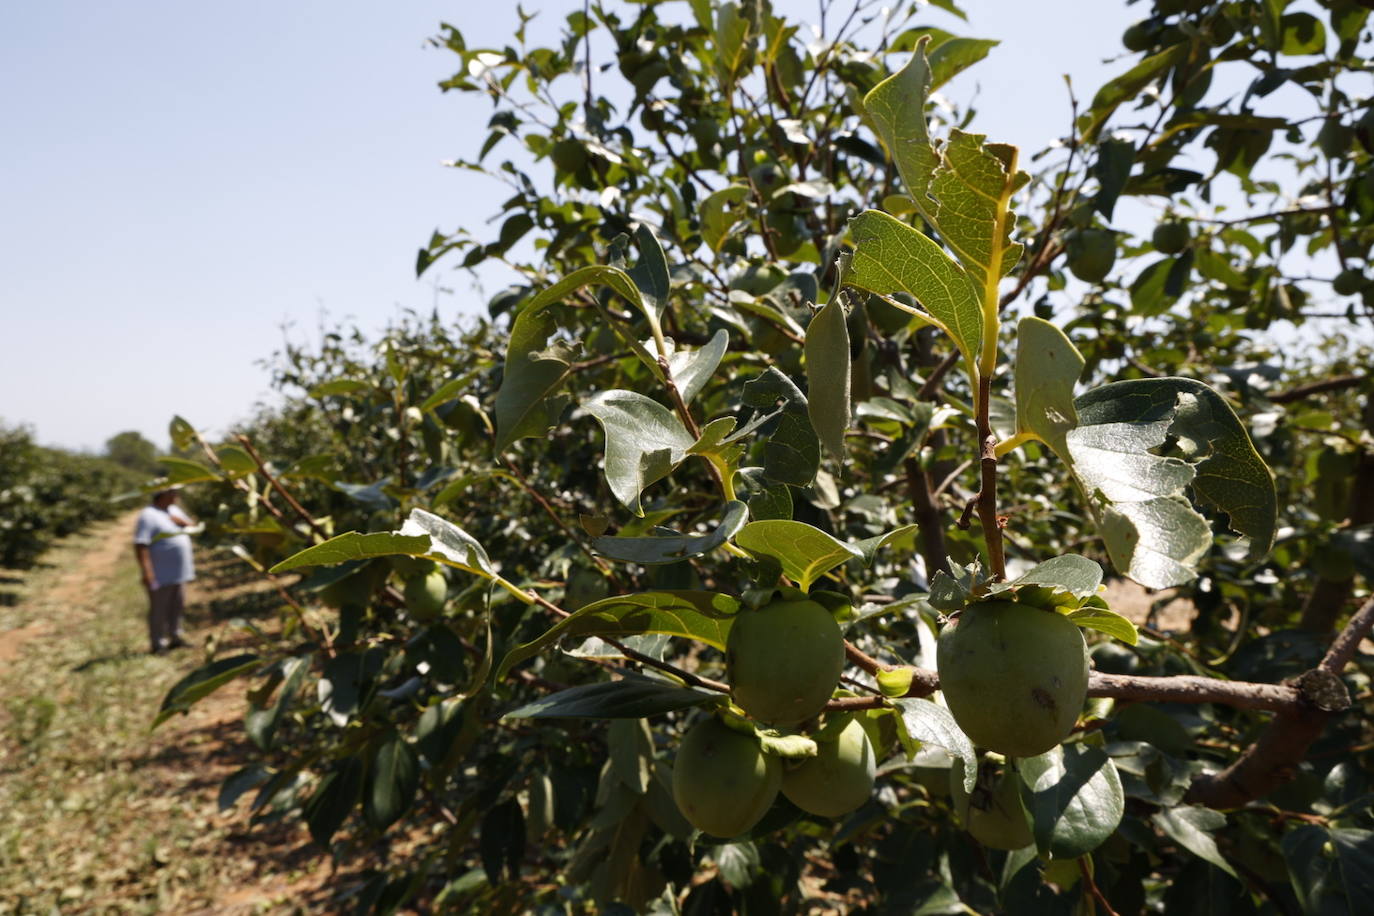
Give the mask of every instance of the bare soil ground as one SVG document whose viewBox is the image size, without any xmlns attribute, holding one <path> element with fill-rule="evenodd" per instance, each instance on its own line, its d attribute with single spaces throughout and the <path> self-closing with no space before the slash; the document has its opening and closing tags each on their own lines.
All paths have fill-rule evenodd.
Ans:
<svg viewBox="0 0 1374 916">
<path fill-rule="evenodd" d="M 246 800 L 224 812 L 216 804 L 221 782 L 247 761 L 241 719 L 245 706 L 242 682 L 230 685 L 151 733 L 148 726 L 168 688 L 204 660 L 202 647 L 154 657 L 146 652 L 146 602 L 131 555 L 132 514 L 95 527 L 53 548 L 32 571 L 0 571 L 0 913 L 114 913 L 239 914 L 322 912 L 331 863 L 298 822 L 249 826 Z M 269 628 L 275 625 L 275 597 L 258 585 L 241 585 L 232 564 L 202 556 L 200 577 L 188 595 L 188 632 L 196 645 L 235 643 L 240 631 L 233 618 L 245 618 Z"/>
</svg>

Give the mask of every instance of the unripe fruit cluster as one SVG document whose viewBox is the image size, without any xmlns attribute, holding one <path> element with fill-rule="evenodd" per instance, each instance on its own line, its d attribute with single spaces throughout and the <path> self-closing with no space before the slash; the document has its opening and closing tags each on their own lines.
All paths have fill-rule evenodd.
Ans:
<svg viewBox="0 0 1374 916">
<path fill-rule="evenodd" d="M 710 717 L 694 726 L 684 737 L 674 765 L 673 789 L 675 800 L 688 821 L 707 834 L 724 838 L 737 836 L 754 827 L 772 805 L 779 791 L 799 808 L 815 815 L 836 818 L 861 806 L 872 793 L 876 763 L 873 747 L 862 724 L 856 720 L 817 740 L 817 755 L 788 763 L 765 752 L 756 736 Z M 828 609 L 811 600 L 785 600 L 740 612 L 727 638 L 727 672 L 735 702 L 752 717 L 767 725 L 793 729 L 819 716 L 830 698 L 845 664 L 843 636 Z"/>
</svg>

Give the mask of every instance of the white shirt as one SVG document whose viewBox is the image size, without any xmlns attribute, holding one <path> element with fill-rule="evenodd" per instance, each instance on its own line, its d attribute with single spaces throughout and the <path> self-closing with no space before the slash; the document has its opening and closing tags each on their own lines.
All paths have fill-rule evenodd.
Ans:
<svg viewBox="0 0 1374 916">
<path fill-rule="evenodd" d="M 148 547 L 155 581 L 153 587 L 181 584 L 195 579 L 191 540 L 178 522 L 190 523 L 189 517 L 174 504 L 166 511 L 151 505 L 141 510 L 136 523 L 134 543 Z"/>
</svg>

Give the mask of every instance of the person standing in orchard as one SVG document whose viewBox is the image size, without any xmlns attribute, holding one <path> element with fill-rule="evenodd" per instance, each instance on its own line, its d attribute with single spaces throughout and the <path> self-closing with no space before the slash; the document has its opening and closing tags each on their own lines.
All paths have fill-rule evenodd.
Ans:
<svg viewBox="0 0 1374 916">
<path fill-rule="evenodd" d="M 190 516 L 176 504 L 179 487 L 166 487 L 154 493 L 150 504 L 142 510 L 137 518 L 134 537 L 135 552 L 143 584 L 149 595 L 149 634 L 152 653 L 158 654 L 187 645 L 182 629 L 185 583 L 195 578 L 191 539 L 185 529 L 194 524 Z"/>
</svg>

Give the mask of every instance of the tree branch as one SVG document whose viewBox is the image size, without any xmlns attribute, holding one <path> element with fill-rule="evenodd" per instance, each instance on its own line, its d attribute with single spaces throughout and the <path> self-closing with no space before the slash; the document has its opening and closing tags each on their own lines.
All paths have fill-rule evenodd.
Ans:
<svg viewBox="0 0 1374 916">
<path fill-rule="evenodd" d="M 1369 376 L 1361 374 L 1351 374 L 1322 380 L 1302 385 L 1268 396 L 1268 400 L 1273 403 L 1282 404 L 1299 401 L 1316 394 L 1355 387 L 1364 382 Z"/>
<path fill-rule="evenodd" d="M 1089 675 L 1088 696 L 1147 702 L 1171 702 L 1195 704 L 1221 704 L 1243 709 L 1264 710 L 1289 715 L 1309 715 L 1321 709 L 1318 698 L 1330 682 L 1324 678 L 1296 685 L 1232 681 L 1187 675 L 1159 677 L 1108 674 L 1094 671 Z M 1321 669 L 1333 676 L 1352 658 L 1355 648 L 1374 622 L 1374 600 L 1370 600 L 1352 621 L 1321 665 Z M 935 670 L 912 667 L 912 684 L 905 696 L 927 696 L 939 688 L 939 676 Z M 846 642 L 846 654 L 851 662 L 872 675 L 904 667 L 882 663 Z M 827 709 L 856 709 L 881 707 L 884 701 L 881 697 L 838 698 L 827 703 Z"/>
</svg>

